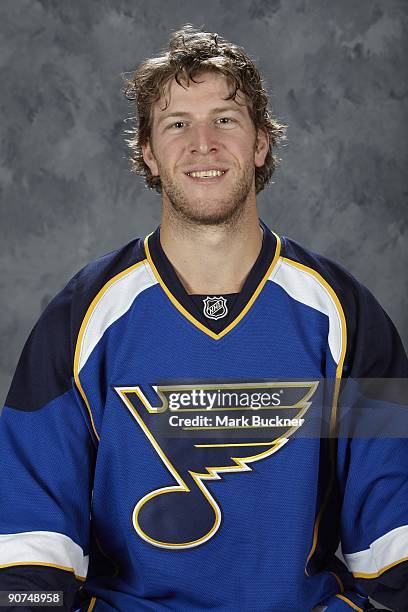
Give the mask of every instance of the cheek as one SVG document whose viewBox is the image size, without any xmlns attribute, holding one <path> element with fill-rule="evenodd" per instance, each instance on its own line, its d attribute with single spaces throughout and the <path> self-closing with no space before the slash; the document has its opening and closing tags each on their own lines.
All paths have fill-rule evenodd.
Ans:
<svg viewBox="0 0 408 612">
<path fill-rule="evenodd" d="M 237 156 L 241 157 L 240 158 L 253 161 L 255 152 L 255 134 L 249 131 L 236 134 L 230 141 L 231 149 L 235 151 Z"/>
<path fill-rule="evenodd" d="M 158 147 L 157 152 L 156 159 L 160 161 L 161 166 L 170 166 L 175 164 L 180 157 L 183 149 L 180 142 L 178 142 L 174 139 L 162 141 Z"/>
</svg>

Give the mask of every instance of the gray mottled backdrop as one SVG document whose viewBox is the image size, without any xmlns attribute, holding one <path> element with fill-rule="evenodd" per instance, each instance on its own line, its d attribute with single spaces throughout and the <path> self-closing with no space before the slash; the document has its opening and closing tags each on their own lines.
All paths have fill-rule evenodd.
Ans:
<svg viewBox="0 0 408 612">
<path fill-rule="evenodd" d="M 407 53 L 408 13 L 406 0 L 344 0 L 335 3 L 324 0 L 215 0 L 181 2 L 121 0 L 2 0 L 0 7 L 1 180 L 1 302 L 0 401 L 4 398 L 25 338 L 48 301 L 80 267 L 97 256 L 155 228 L 160 219 L 160 197 L 147 191 L 140 179 L 130 174 L 123 134 L 125 117 L 133 113 L 121 93 L 121 75 L 164 46 L 170 31 L 187 22 L 217 32 L 242 45 L 258 61 L 269 89 L 274 114 L 289 125 L 287 145 L 280 151 L 282 162 L 272 186 L 258 198 L 261 217 L 279 233 L 284 233 L 345 265 L 374 292 L 396 323 L 406 343 L 408 337 L 407 296 L 407 82 L 403 64 Z"/>
</svg>

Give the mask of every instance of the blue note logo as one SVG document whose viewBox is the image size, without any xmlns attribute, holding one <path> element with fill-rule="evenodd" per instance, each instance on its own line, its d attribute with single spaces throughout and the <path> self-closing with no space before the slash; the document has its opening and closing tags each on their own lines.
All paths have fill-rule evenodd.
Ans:
<svg viewBox="0 0 408 612">
<path fill-rule="evenodd" d="M 203 300 L 204 306 L 203 312 L 206 317 L 212 319 L 216 320 L 222 318 L 226 316 L 228 312 L 227 304 L 227 300 L 223 296 L 213 297 L 207 297 Z"/>
<path fill-rule="evenodd" d="M 221 481 L 223 473 L 252 472 L 251 463 L 267 459 L 284 446 L 292 434 L 303 426 L 319 381 L 261 382 L 182 384 L 122 387 L 114 387 L 135 422 L 150 442 L 169 474 L 160 487 L 146 492 L 141 499 L 135 501 L 132 520 L 136 533 L 149 544 L 166 549 L 186 549 L 200 545 L 212 538 L 221 527 L 222 512 L 216 498 L 206 485 L 207 481 Z"/>
</svg>

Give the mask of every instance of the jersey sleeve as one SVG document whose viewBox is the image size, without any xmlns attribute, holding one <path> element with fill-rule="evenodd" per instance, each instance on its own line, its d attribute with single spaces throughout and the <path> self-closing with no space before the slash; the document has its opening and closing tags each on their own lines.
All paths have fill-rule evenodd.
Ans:
<svg viewBox="0 0 408 612">
<path fill-rule="evenodd" d="M 353 302 L 345 303 L 345 312 L 348 326 L 348 345 L 344 368 L 347 377 L 364 390 L 357 395 L 363 407 L 361 419 L 371 420 L 362 424 L 362 431 L 372 433 L 354 437 L 338 437 L 338 479 L 342 498 L 341 521 L 341 535 L 342 551 L 347 565 L 361 591 L 392 610 L 399 612 L 408 611 L 408 456 L 407 419 L 402 411 L 407 408 L 403 397 L 398 397 L 398 388 L 405 388 L 408 375 L 408 362 L 401 340 L 391 320 L 368 290 L 360 285 L 354 290 Z M 387 412 L 390 420 L 401 414 L 401 434 L 398 438 L 393 427 L 388 428 L 394 434 L 388 435 L 385 429 Z M 373 396 L 368 396 L 363 384 L 366 379 L 376 380 L 374 388 L 383 392 Z M 377 413 L 383 421 L 383 429 L 374 423 Z"/>
<path fill-rule="evenodd" d="M 51 302 L 34 328 L 22 352 L 0 420 L 0 591 L 20 591 L 33 590 L 64 591 L 64 606 L 60 610 L 72 610 L 79 587 L 87 576 L 90 532 L 90 512 L 93 468 L 95 457 L 95 443 L 85 407 L 74 383 L 72 369 L 75 334 L 73 328 L 72 304 L 76 283 L 75 276 L 64 290 Z M 32 609 L 28 607 L 15 610 Z"/>
</svg>

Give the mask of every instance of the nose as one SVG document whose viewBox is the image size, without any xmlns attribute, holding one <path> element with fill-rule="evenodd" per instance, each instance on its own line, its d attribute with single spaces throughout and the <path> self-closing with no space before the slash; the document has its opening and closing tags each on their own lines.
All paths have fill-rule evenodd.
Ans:
<svg viewBox="0 0 408 612">
<path fill-rule="evenodd" d="M 190 132 L 191 141 L 190 142 L 190 152 L 194 153 L 207 154 L 218 150 L 219 143 L 213 127 L 207 124 L 202 123 L 194 125 Z"/>
</svg>

